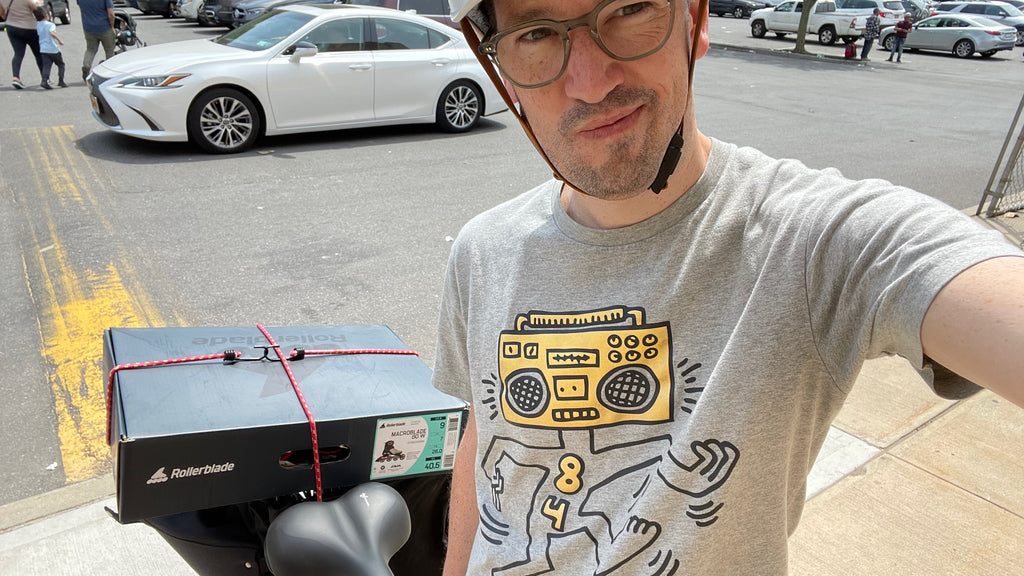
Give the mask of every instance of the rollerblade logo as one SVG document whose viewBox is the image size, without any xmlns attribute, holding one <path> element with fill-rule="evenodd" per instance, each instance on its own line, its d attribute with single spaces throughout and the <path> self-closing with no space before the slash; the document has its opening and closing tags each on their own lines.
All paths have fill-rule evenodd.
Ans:
<svg viewBox="0 0 1024 576">
<path fill-rule="evenodd" d="M 211 464 L 197 467 L 175 468 L 168 475 L 165 471 L 165 467 L 161 467 L 147 480 L 147 484 L 152 484 L 163 483 L 172 480 L 191 477 L 203 476 L 233 471 L 235 467 L 234 462 L 226 462 L 222 464 Z"/>
<path fill-rule="evenodd" d="M 167 482 L 168 478 L 164 471 L 164 467 L 160 467 L 147 481 L 147 484 L 153 484 Z"/>
</svg>

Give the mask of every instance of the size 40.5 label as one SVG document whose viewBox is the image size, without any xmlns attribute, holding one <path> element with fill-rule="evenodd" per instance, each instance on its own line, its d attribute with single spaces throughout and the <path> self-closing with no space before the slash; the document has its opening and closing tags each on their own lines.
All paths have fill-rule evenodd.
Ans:
<svg viewBox="0 0 1024 576">
<path fill-rule="evenodd" d="M 458 436 L 461 425 L 462 412 L 454 412 L 419 416 L 378 420 L 376 427 L 374 458 L 371 469 L 371 479 L 377 479 L 447 470 L 452 470 L 458 443 Z"/>
</svg>

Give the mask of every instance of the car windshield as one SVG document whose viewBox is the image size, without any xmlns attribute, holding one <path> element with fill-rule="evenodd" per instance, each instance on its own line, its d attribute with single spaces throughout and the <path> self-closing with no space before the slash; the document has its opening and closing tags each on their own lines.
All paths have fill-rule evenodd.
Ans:
<svg viewBox="0 0 1024 576">
<path fill-rule="evenodd" d="M 1024 12 L 1020 10 L 1012 5 L 1008 4 L 1002 4 L 1001 7 L 1011 16 L 1024 16 Z"/>
<path fill-rule="evenodd" d="M 886 1 L 882 4 L 890 10 L 903 10 L 904 8 L 902 2 L 898 1 Z"/>
<path fill-rule="evenodd" d="M 214 41 L 220 44 L 251 51 L 258 51 L 270 48 L 289 36 L 315 17 L 313 15 L 283 10 L 273 10 L 219 37 Z"/>
</svg>

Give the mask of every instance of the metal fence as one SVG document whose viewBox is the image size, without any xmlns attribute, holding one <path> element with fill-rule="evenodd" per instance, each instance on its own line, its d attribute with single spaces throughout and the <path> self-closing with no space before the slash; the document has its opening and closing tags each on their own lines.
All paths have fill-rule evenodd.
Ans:
<svg viewBox="0 0 1024 576">
<path fill-rule="evenodd" d="M 980 215 L 984 209 L 986 217 L 1000 216 L 1011 212 L 1024 211 L 1024 156 L 1024 122 L 1021 122 L 1024 109 L 1024 95 L 1018 107 L 975 215 Z M 985 209 L 986 199 L 990 202 Z"/>
</svg>

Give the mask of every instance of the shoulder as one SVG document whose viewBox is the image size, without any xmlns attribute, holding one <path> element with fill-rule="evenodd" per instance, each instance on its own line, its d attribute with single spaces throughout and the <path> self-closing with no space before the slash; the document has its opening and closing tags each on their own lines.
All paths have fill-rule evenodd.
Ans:
<svg viewBox="0 0 1024 576">
<path fill-rule="evenodd" d="M 517 229 L 534 226 L 549 219 L 551 214 L 551 199 L 558 187 L 558 181 L 551 180 L 481 213 L 471 219 L 460 234 L 471 234 L 492 236 L 495 232 L 510 233 Z"/>
</svg>

